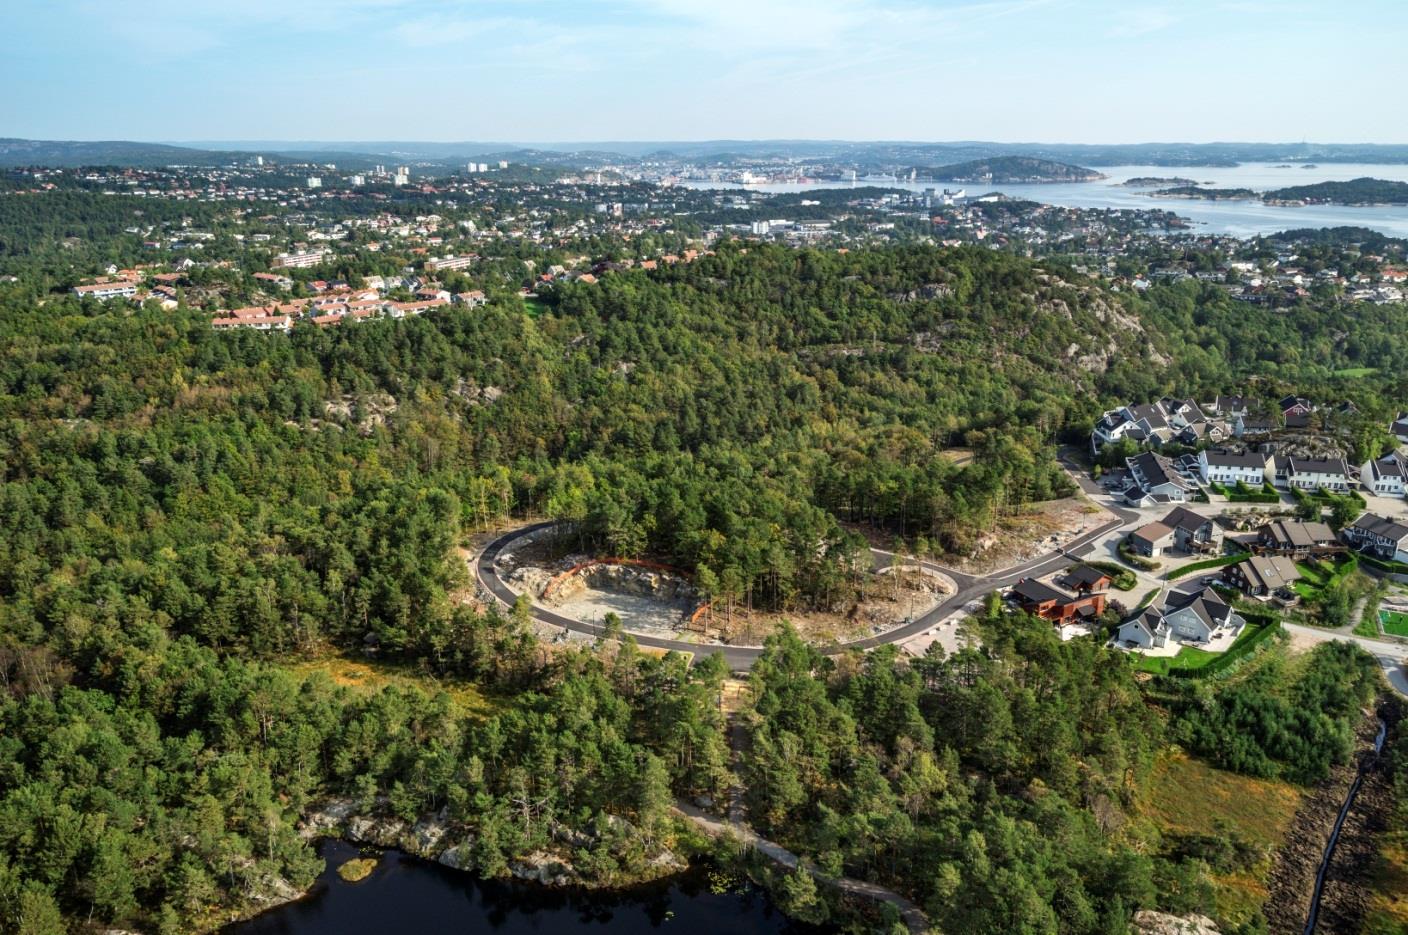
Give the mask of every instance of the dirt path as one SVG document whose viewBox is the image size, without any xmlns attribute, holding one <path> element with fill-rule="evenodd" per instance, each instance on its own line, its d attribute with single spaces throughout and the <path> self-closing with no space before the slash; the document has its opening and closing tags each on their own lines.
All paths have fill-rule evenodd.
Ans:
<svg viewBox="0 0 1408 935">
<path fill-rule="evenodd" d="M 830 877 L 808 863 L 802 863 L 796 855 L 780 845 L 761 837 L 745 821 L 734 822 L 717 817 L 683 800 L 677 800 L 675 809 L 711 837 L 732 836 L 745 847 L 760 853 L 786 869 L 796 869 L 799 864 L 819 882 L 852 894 L 887 903 L 896 907 L 912 935 L 922 935 L 930 931 L 927 917 L 919 907 L 906 898 L 890 890 L 872 883 L 847 877 Z"/>
<path fill-rule="evenodd" d="M 811 864 L 803 862 L 788 849 L 757 834 L 746 821 L 745 791 L 739 762 L 747 745 L 748 739 L 746 726 L 737 715 L 730 717 L 728 728 L 733 771 L 737 780 L 730 789 L 726 806 L 727 820 L 712 814 L 683 799 L 677 800 L 675 809 L 711 837 L 732 836 L 745 847 L 760 853 L 786 869 L 796 869 L 799 864 L 819 882 L 849 893 L 895 906 L 912 935 L 923 935 L 931 930 L 927 917 L 918 906 L 899 894 L 872 883 L 847 877 L 833 877 L 823 873 Z"/>
</svg>

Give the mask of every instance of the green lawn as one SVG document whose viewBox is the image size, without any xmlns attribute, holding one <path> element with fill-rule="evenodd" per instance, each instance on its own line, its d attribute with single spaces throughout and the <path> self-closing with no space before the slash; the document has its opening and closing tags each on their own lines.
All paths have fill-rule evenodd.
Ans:
<svg viewBox="0 0 1408 935">
<path fill-rule="evenodd" d="M 1175 669 L 1184 670 L 1196 670 L 1204 667 L 1225 654 L 1203 650 L 1193 647 L 1183 646 L 1175 657 L 1142 657 L 1136 667 L 1138 671 L 1164 675 Z M 1231 652 L 1265 627 L 1249 621 L 1237 639 L 1226 652 Z"/>
<path fill-rule="evenodd" d="M 524 311 L 528 316 L 535 319 L 539 317 L 548 310 L 548 305 L 537 298 L 523 298 Z"/>
<path fill-rule="evenodd" d="M 1395 611 L 1380 611 L 1380 617 L 1385 632 L 1394 635 L 1408 637 L 1408 614 Z"/>
<path fill-rule="evenodd" d="M 1346 368 L 1333 371 L 1334 375 L 1339 377 L 1360 378 L 1375 374 L 1379 368 L 1369 367 L 1358 367 L 1356 368 Z"/>
</svg>

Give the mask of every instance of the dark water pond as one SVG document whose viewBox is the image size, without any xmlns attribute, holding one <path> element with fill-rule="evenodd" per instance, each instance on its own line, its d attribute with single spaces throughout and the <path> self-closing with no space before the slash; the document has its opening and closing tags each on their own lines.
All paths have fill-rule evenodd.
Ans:
<svg viewBox="0 0 1408 935">
<path fill-rule="evenodd" d="M 759 889 L 735 886 L 722 893 L 712 892 L 707 872 L 699 868 L 673 879 L 617 892 L 549 888 L 522 883 L 484 880 L 394 851 L 386 852 L 376 870 L 362 882 L 348 883 L 339 878 L 334 868 L 359 852 L 351 844 L 328 840 L 318 850 L 328 863 L 310 896 L 227 928 L 224 935 L 335 935 L 452 932 L 538 933 L 598 931 L 621 935 L 661 931 L 685 935 L 822 935 L 834 930 L 788 921 Z"/>
</svg>

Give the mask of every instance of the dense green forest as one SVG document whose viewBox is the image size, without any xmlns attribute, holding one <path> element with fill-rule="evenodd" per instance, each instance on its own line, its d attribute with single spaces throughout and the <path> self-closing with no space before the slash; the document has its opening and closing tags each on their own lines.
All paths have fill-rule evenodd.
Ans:
<svg viewBox="0 0 1408 935">
<path fill-rule="evenodd" d="M 179 932 L 203 926 L 277 887 L 306 885 L 314 862 L 292 825 L 311 802 L 342 794 L 412 817 L 441 809 L 476 832 L 472 864 L 488 874 L 542 843 L 555 821 L 596 831 L 579 862 L 601 881 L 629 879 L 653 847 L 672 840 L 667 808 L 675 794 L 718 793 L 728 781 L 717 662 L 643 658 L 633 651 L 544 653 L 517 615 L 468 609 L 460 546 L 470 532 L 515 516 L 567 519 L 598 552 L 659 557 L 692 570 L 707 592 L 780 610 L 833 605 L 848 591 L 864 525 L 957 554 L 1014 509 L 1070 491 L 1053 451 L 1116 400 L 1286 385 L 1356 396 L 1368 423 L 1393 404 L 1384 379 L 1344 383 L 1332 371 L 1353 365 L 1402 374 L 1408 343 L 1402 307 L 1249 311 L 1217 290 L 1183 283 L 1119 298 L 1069 271 L 982 249 L 897 248 L 844 254 L 726 243 L 698 262 L 556 287 L 535 319 L 518 302 L 290 334 L 214 333 L 200 311 L 92 305 L 55 292 L 51 253 L 0 294 L 0 929 L 59 932 L 64 917 Z M 984 632 L 985 650 L 906 663 L 887 652 L 828 661 L 783 632 L 753 675 L 757 701 L 744 766 L 759 821 L 827 867 L 881 879 L 914 896 L 952 931 L 1112 932 L 1135 907 L 1207 908 L 1196 860 L 1138 852 L 1104 832 L 1164 735 L 1161 715 L 1145 705 L 1123 660 L 1088 641 L 1063 645 L 1044 626 L 1018 618 Z M 428 677 L 473 680 L 496 700 L 489 716 L 461 712 L 446 695 L 389 688 L 366 697 L 290 674 L 287 661 L 330 650 L 370 653 Z M 1229 765 L 1265 772 L 1300 755 L 1281 733 L 1262 737 L 1243 723 L 1253 686 L 1207 709 L 1262 753 L 1196 741 Z M 1302 697 L 1342 719 L 1351 697 L 1307 685 Z M 956 445 L 975 453 L 962 467 L 941 455 Z"/>
<path fill-rule="evenodd" d="M 1347 181 L 1330 181 L 1278 189 L 1265 193 L 1266 201 L 1279 201 L 1348 204 L 1353 205 L 1388 204 L 1400 205 L 1408 202 L 1408 183 L 1367 177 L 1362 177 Z"/>
</svg>

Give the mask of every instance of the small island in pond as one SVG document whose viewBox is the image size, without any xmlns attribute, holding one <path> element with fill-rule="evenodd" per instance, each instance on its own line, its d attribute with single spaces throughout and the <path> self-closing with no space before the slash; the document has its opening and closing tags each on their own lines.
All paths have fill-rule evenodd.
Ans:
<svg viewBox="0 0 1408 935">
<path fill-rule="evenodd" d="M 1005 156 L 970 161 L 934 168 L 928 173 L 936 181 L 997 184 L 1079 182 L 1102 180 L 1107 176 L 1091 169 L 1034 157 L 1020 156 Z"/>
</svg>

